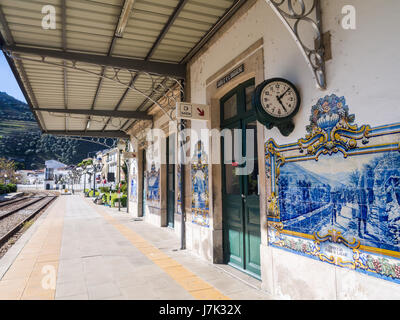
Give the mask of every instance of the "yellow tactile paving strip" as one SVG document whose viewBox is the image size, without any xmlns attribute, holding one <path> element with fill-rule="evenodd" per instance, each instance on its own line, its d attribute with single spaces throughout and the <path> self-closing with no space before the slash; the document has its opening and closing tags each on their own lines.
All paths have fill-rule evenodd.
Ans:
<svg viewBox="0 0 400 320">
<path fill-rule="evenodd" d="M 164 253 L 132 230 L 120 223 L 119 221 L 108 214 L 100 207 L 90 204 L 100 214 L 140 251 L 150 260 L 157 265 L 196 299 L 203 300 L 230 300 L 230 298 L 224 295 L 218 290 L 195 274 L 190 271 L 178 262 Z"/>
<path fill-rule="evenodd" d="M 63 219 L 65 212 L 65 198 L 59 198 L 52 203 L 44 220 L 18 255 L 15 261 L 4 275 L 0 282 L 0 300 L 53 300 L 55 297 L 55 289 L 62 238 L 63 224 Z"/>
</svg>

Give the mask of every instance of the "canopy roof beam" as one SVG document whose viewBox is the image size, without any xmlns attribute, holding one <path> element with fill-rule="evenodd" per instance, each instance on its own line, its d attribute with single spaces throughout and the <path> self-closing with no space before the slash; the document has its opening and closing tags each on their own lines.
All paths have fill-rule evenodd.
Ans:
<svg viewBox="0 0 400 320">
<path fill-rule="evenodd" d="M 147 55 L 145 59 L 146 60 L 150 59 L 170 29 L 186 4 L 187 4 L 188 0 L 180 0 L 173 13 L 170 17 L 167 22 L 164 26 L 161 32 L 154 43 Z"/>
<path fill-rule="evenodd" d="M 149 115 L 145 112 L 135 111 L 121 111 L 99 110 L 94 110 L 68 109 L 42 108 L 37 108 L 33 111 L 42 112 L 56 113 L 67 114 L 71 114 L 91 116 L 109 117 L 118 118 L 134 119 L 147 120 L 152 120 L 154 116 Z"/>
<path fill-rule="evenodd" d="M 108 131 L 104 132 L 100 131 L 75 131 L 71 130 L 67 132 L 60 130 L 49 130 L 45 132 L 46 134 L 62 136 L 66 136 L 89 137 L 113 138 L 127 139 L 131 139 L 129 135 L 122 131 Z"/>
<path fill-rule="evenodd" d="M 186 65 L 182 64 L 167 63 L 125 58 L 73 52 L 65 52 L 57 50 L 48 49 L 35 47 L 36 48 L 15 45 L 9 46 L 3 44 L 2 51 L 20 54 L 34 55 L 43 58 L 52 58 L 69 61 L 77 63 L 83 63 L 99 65 L 105 67 L 120 68 L 140 72 L 146 72 L 152 74 L 163 75 L 179 79 L 185 79 L 186 73 Z"/>
</svg>

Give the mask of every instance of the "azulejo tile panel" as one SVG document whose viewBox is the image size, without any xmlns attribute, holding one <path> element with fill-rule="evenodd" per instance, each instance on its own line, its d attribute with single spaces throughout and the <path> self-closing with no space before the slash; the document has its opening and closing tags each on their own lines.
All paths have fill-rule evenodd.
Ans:
<svg viewBox="0 0 400 320">
<path fill-rule="evenodd" d="M 137 171 L 138 173 L 137 167 L 137 163 L 136 159 L 134 159 L 131 164 L 131 170 L 130 189 L 130 197 L 131 201 L 136 202 L 137 202 L 138 198 L 137 182 L 138 180 Z"/>
<path fill-rule="evenodd" d="M 146 193 L 146 205 L 154 207 L 159 207 L 160 205 L 160 168 L 157 169 L 154 163 L 152 163 L 151 166 L 151 170 L 146 172 L 146 184 L 147 188 Z"/>
<path fill-rule="evenodd" d="M 350 114 L 345 98 L 333 95 L 322 98 L 313 108 L 306 136 L 295 143 L 279 146 L 271 139 L 266 144 L 266 158 L 267 174 L 271 182 L 272 193 L 268 200 L 267 208 L 269 235 L 268 240 L 270 245 L 288 250 L 332 264 L 366 273 L 400 283 L 400 123 L 372 128 L 367 125 L 359 126 L 354 124 L 355 116 Z"/>
<path fill-rule="evenodd" d="M 207 155 L 204 149 L 204 144 L 199 140 L 196 145 L 196 149 L 192 160 L 191 169 L 191 178 L 192 182 L 191 186 L 192 192 L 192 223 L 200 225 L 205 227 L 209 227 L 209 177 Z"/>
</svg>

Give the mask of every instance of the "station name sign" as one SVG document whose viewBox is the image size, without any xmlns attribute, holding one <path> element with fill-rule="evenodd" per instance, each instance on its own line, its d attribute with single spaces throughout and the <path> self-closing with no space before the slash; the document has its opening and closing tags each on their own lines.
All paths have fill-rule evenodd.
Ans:
<svg viewBox="0 0 400 320">
<path fill-rule="evenodd" d="M 219 88 L 226 84 L 227 83 L 240 74 L 244 72 L 244 64 L 241 65 L 233 70 L 228 74 L 222 78 L 217 81 L 217 88 Z"/>
<path fill-rule="evenodd" d="M 201 120 L 205 121 L 210 119 L 210 106 L 206 105 L 199 104 L 195 104 L 184 102 L 178 102 L 177 105 L 176 111 L 176 115 L 177 119 L 196 120 Z"/>
</svg>

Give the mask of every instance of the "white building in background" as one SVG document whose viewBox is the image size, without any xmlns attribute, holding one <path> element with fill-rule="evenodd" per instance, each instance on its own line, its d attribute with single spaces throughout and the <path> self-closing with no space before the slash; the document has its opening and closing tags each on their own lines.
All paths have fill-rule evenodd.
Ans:
<svg viewBox="0 0 400 320">
<path fill-rule="evenodd" d="M 45 172 L 45 168 L 40 170 L 21 170 L 16 172 L 18 176 L 18 188 L 21 189 L 25 188 L 25 187 L 29 188 L 42 189 L 44 185 Z"/>
<path fill-rule="evenodd" d="M 44 189 L 47 190 L 54 190 L 65 189 L 66 185 L 65 177 L 69 175 L 70 171 L 68 166 L 58 161 L 54 160 L 49 160 L 45 162 L 45 166 Z"/>
<path fill-rule="evenodd" d="M 42 184 L 43 184 L 44 178 L 44 170 L 20 170 L 16 172 L 19 177 L 19 183 L 27 185 Z"/>
<path fill-rule="evenodd" d="M 114 148 L 101 151 L 96 154 L 97 159 L 101 159 L 102 167 L 101 172 L 98 172 L 96 176 L 98 182 L 102 185 L 115 188 L 119 182 L 119 176 L 121 181 L 125 180 L 125 175 L 122 169 L 123 164 L 123 160 L 118 158 L 118 152 L 119 152 L 117 148 Z M 118 162 L 120 159 L 120 165 Z M 119 168 L 121 165 L 121 169 Z"/>
</svg>

